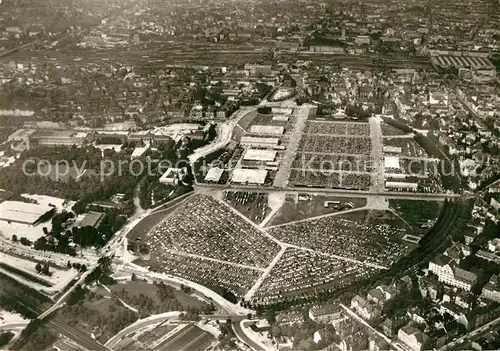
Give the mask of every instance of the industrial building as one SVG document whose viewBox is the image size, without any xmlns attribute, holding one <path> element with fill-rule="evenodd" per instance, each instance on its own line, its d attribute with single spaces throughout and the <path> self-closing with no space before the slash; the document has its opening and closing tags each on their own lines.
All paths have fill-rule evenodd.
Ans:
<svg viewBox="0 0 500 351">
<path fill-rule="evenodd" d="M 49 218 L 55 211 L 55 207 L 43 205 L 27 203 L 16 201 L 6 201 L 0 204 L 0 220 L 24 224 L 33 225 L 41 221 L 45 217 Z"/>
<path fill-rule="evenodd" d="M 268 172 L 267 170 L 253 169 L 243 169 L 235 169 L 232 174 L 231 182 L 236 183 L 242 184 L 261 185 L 265 183 L 267 176 Z"/>
<path fill-rule="evenodd" d="M 251 128 L 250 133 L 254 134 L 265 135 L 269 135 L 278 136 L 283 135 L 285 130 L 283 126 L 262 125 L 253 125 Z"/>
<path fill-rule="evenodd" d="M 247 149 L 243 156 L 243 160 L 246 161 L 252 161 L 271 162 L 275 160 L 277 153 L 278 152 L 274 150 L 252 149 Z"/>
<path fill-rule="evenodd" d="M 206 183 L 207 182 L 212 182 L 216 183 L 219 182 L 224 172 L 224 170 L 218 167 L 212 167 L 207 173 L 204 179 Z"/>
</svg>

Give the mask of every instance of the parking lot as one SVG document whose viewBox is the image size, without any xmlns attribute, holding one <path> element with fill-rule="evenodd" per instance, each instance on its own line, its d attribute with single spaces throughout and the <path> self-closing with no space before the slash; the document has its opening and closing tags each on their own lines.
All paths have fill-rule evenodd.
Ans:
<svg viewBox="0 0 500 351">
<path fill-rule="evenodd" d="M 250 288 L 262 273 L 260 270 L 255 270 L 207 260 L 195 257 L 188 257 L 172 253 L 168 253 L 164 252 L 160 249 L 153 249 L 155 259 L 150 261 L 152 269 L 165 273 L 177 276 L 197 283 L 207 287 L 219 293 L 221 288 L 225 289 L 238 296 L 244 295 Z"/>
<path fill-rule="evenodd" d="M 183 206 L 178 208 L 152 231 L 147 238 L 147 242 L 152 252 L 159 250 L 158 255 L 167 250 L 179 251 L 185 253 L 208 257 L 219 260 L 257 267 L 266 267 L 279 250 L 279 246 L 238 215 L 227 205 L 207 195 L 195 195 L 185 202 Z"/>
<path fill-rule="evenodd" d="M 347 136 L 351 135 L 360 136 L 369 136 L 370 132 L 369 124 L 365 123 L 343 122 L 325 122 L 312 120 L 308 120 L 306 127 L 305 134 L 322 134 L 342 136 Z"/>
<path fill-rule="evenodd" d="M 325 122 L 308 120 L 306 124 L 305 131 L 301 138 L 288 180 L 288 184 L 293 187 L 343 188 L 348 189 L 369 189 L 371 182 L 372 162 L 371 158 L 372 144 L 370 138 L 370 125 L 366 123 L 342 122 Z"/>
<path fill-rule="evenodd" d="M 299 144 L 299 150 L 303 152 L 324 153 L 337 153 L 348 154 L 369 155 L 371 151 L 371 143 L 369 137 L 339 136 L 305 134 Z"/>
<path fill-rule="evenodd" d="M 300 169 L 292 169 L 289 179 L 289 185 L 299 187 L 331 188 L 339 188 L 360 190 L 369 189 L 371 182 L 371 175 L 367 173 L 351 173 L 339 171 L 339 172 L 324 170 L 308 171 Z"/>
<path fill-rule="evenodd" d="M 408 230 L 399 226 L 386 224 L 382 222 L 368 222 L 365 211 L 360 211 L 357 218 L 353 215 L 343 215 L 332 217 L 327 217 L 278 227 L 270 228 L 269 233 L 277 239 L 290 244 L 305 247 L 327 253 L 358 260 L 364 262 L 388 266 L 393 261 L 407 253 L 408 247 L 400 241 L 404 235 L 409 234 Z"/>
</svg>

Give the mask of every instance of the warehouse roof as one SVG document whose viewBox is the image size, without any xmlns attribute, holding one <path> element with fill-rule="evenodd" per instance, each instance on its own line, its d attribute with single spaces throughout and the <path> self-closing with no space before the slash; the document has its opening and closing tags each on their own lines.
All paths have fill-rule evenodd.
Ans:
<svg viewBox="0 0 500 351">
<path fill-rule="evenodd" d="M 268 173 L 266 170 L 246 169 L 240 169 L 234 169 L 232 176 L 231 181 L 235 183 L 261 184 L 264 184 Z"/>
<path fill-rule="evenodd" d="M 54 209 L 53 207 L 44 205 L 33 204 L 16 201 L 6 201 L 0 204 L 0 219 L 2 220 L 23 223 L 32 224 L 38 221 L 41 216 Z"/>
<path fill-rule="evenodd" d="M 259 137 L 246 136 L 242 137 L 241 142 L 243 144 L 254 144 L 273 145 L 278 145 L 279 143 L 279 138 L 269 137 Z"/>
<path fill-rule="evenodd" d="M 270 162 L 274 161 L 276 157 L 277 151 L 273 150 L 250 149 L 249 149 L 244 153 L 243 160 L 256 161 L 266 161 Z"/>
</svg>

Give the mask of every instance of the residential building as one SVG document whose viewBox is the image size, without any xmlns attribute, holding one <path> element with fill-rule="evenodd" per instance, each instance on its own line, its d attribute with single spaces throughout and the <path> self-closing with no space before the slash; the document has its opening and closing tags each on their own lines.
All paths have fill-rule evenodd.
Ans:
<svg viewBox="0 0 500 351">
<path fill-rule="evenodd" d="M 418 329 L 410 325 L 408 325 L 398 330 L 398 340 L 406 346 L 413 351 L 419 351 L 424 349 L 424 346 L 428 339 L 427 335 L 423 333 Z"/>
</svg>

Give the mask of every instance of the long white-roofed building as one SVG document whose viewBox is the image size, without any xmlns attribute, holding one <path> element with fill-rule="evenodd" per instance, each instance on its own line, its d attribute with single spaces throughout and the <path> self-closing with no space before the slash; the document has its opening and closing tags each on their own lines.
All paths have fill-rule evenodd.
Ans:
<svg viewBox="0 0 500 351">
<path fill-rule="evenodd" d="M 262 185 L 265 183 L 267 176 L 268 172 L 267 170 L 253 169 L 244 169 L 238 168 L 233 171 L 231 178 L 231 182 L 234 183 L 243 184 Z"/>
<path fill-rule="evenodd" d="M 251 127 L 250 132 L 250 133 L 254 134 L 263 135 L 268 135 L 279 136 L 284 134 L 285 128 L 282 126 L 262 125 L 255 125 Z"/>
<path fill-rule="evenodd" d="M 271 148 L 277 148 L 279 145 L 279 138 L 273 137 L 260 137 L 246 136 L 242 136 L 240 144 L 245 147 L 250 147 Z"/>
</svg>

